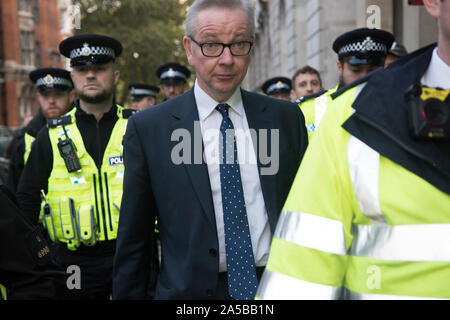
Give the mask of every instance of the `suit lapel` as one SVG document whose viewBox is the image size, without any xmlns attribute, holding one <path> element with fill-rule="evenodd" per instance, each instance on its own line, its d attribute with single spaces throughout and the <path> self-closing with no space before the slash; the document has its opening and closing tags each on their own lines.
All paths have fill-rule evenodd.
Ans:
<svg viewBox="0 0 450 320">
<path fill-rule="evenodd" d="M 251 99 L 250 93 L 244 90 L 241 90 L 244 107 L 249 127 L 249 129 L 252 129 L 256 131 L 257 139 L 252 136 L 257 160 L 258 170 L 264 201 L 266 208 L 272 233 L 274 232 L 278 217 L 278 213 L 276 207 L 277 200 L 276 181 L 272 175 L 261 175 L 261 168 L 265 166 L 261 162 L 261 150 L 260 145 L 261 143 L 260 134 L 263 134 L 263 130 L 265 129 L 267 134 L 267 144 L 266 151 L 263 152 L 264 156 L 271 155 L 271 137 L 270 130 L 274 128 L 273 118 L 269 109 L 266 104 L 262 103 L 263 99 L 257 99 L 260 101 L 256 103 L 255 99 Z"/>
<path fill-rule="evenodd" d="M 198 112 L 194 96 L 194 90 L 190 89 L 184 96 L 184 100 L 176 106 L 172 114 L 173 118 L 172 130 L 181 129 L 179 128 L 185 129 L 189 132 L 191 139 L 191 163 L 183 163 L 198 199 L 212 227 L 216 230 L 216 224 L 210 183 L 207 165 L 203 162 L 203 142 L 200 127 Z"/>
</svg>

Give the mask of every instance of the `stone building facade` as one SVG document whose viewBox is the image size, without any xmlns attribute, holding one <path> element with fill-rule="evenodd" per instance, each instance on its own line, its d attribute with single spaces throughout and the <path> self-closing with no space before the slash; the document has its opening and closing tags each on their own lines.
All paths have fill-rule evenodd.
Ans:
<svg viewBox="0 0 450 320">
<path fill-rule="evenodd" d="M 320 71 L 325 88 L 333 88 L 338 81 L 337 69 L 336 65 L 337 57 L 332 48 L 332 44 L 335 38 L 346 31 L 362 27 L 376 27 L 392 32 L 398 42 L 404 44 L 409 52 L 437 41 L 437 28 L 436 21 L 429 16 L 423 6 L 411 5 L 406 0 L 258 0 L 253 0 L 255 5 L 256 37 L 248 73 L 243 84 L 244 88 L 254 91 L 259 91 L 263 82 L 269 78 L 277 76 L 284 76 L 291 78 L 297 69 L 305 65 L 309 65 Z"/>
<path fill-rule="evenodd" d="M 25 116 L 36 114 L 38 108 L 35 98 L 35 89 L 28 77 L 29 72 L 39 67 L 64 67 L 64 61 L 58 51 L 59 42 L 72 33 L 71 28 L 64 28 L 65 24 L 60 22 L 68 19 L 67 13 L 71 10 L 71 0 L 0 0 L 0 125 L 6 125 L 12 127 L 20 126 Z"/>
</svg>

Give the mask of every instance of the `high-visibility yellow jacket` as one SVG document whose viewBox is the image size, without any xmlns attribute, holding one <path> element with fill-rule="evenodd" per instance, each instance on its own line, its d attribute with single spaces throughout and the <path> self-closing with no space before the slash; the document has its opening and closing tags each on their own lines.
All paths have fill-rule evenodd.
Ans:
<svg viewBox="0 0 450 320">
<path fill-rule="evenodd" d="M 279 220 L 274 237 L 267 266 L 256 295 L 257 299 L 382 299 L 423 298 L 450 298 L 450 203 L 450 196 L 415 174 L 380 154 L 342 128 L 342 124 L 353 114 L 352 104 L 363 84 L 346 91 L 335 99 L 325 115 L 312 143 L 306 152 Z"/>
<path fill-rule="evenodd" d="M 51 209 L 51 214 L 44 214 L 45 201 L 41 204 L 41 218 L 52 240 L 56 240 L 67 243 L 67 247 L 71 250 L 76 250 L 81 242 L 87 245 L 94 245 L 97 241 L 112 240 L 117 237 L 117 231 L 123 184 L 124 167 L 122 156 L 123 152 L 122 141 L 126 128 L 127 120 L 122 115 L 123 108 L 117 105 L 118 119 L 114 127 L 103 157 L 101 168 L 99 169 L 85 148 L 81 134 L 76 124 L 75 107 L 66 115 L 71 117 L 70 123 L 65 125 L 65 130 L 76 146 L 78 158 L 82 168 L 78 171 L 69 173 L 59 152 L 58 145 L 58 140 L 66 136 L 62 125 L 49 129 L 49 135 L 53 153 L 53 167 L 48 182 L 48 192 L 46 199 Z"/>
<path fill-rule="evenodd" d="M 310 95 L 298 100 L 298 104 L 304 116 L 305 120 L 305 125 L 307 129 L 308 136 L 308 140 L 311 141 L 313 134 L 317 129 L 327 108 L 331 101 L 331 95 L 338 89 L 337 85 L 334 89 L 328 90 L 321 93 L 317 94 Z"/>
</svg>

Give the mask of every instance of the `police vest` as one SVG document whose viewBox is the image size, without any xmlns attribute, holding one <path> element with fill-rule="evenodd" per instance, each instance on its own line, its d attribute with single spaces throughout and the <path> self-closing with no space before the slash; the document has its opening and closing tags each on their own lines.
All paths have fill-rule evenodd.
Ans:
<svg viewBox="0 0 450 320">
<path fill-rule="evenodd" d="M 24 138 L 25 145 L 24 156 L 24 164 L 26 164 L 28 158 L 31 151 L 32 144 L 36 138 L 32 136 L 28 133 L 25 133 Z"/>
<path fill-rule="evenodd" d="M 306 99 L 302 101 L 300 100 L 299 106 L 305 118 L 305 124 L 307 131 L 308 135 L 308 139 L 310 142 L 313 135 L 319 125 L 324 114 L 331 99 L 330 95 L 337 90 L 337 87 L 327 91 L 319 95 L 313 95 L 304 98 Z"/>
<path fill-rule="evenodd" d="M 60 121 L 67 124 L 49 128 L 49 136 L 53 152 L 53 168 L 48 181 L 48 193 L 46 197 L 50 210 L 45 210 L 45 202 L 42 202 L 41 211 L 41 218 L 52 240 L 67 243 L 67 247 L 71 250 L 76 250 L 81 243 L 92 246 L 98 241 L 111 240 L 116 239 L 123 184 L 124 167 L 122 156 L 123 152 L 122 141 L 126 128 L 127 120 L 123 115 L 123 107 L 117 106 L 118 119 L 113 129 L 107 146 L 104 155 L 100 169 L 98 169 L 94 161 L 86 150 L 81 134 L 77 127 L 75 114 L 76 108 L 72 109 L 67 115 L 63 116 L 67 121 Z M 81 170 L 69 173 L 65 165 L 64 159 L 60 155 L 57 144 L 60 138 L 65 138 L 66 133 L 75 145 L 78 158 L 81 165 Z M 70 117 L 68 122 L 66 117 Z"/>
<path fill-rule="evenodd" d="M 450 196 L 403 167 L 383 156 L 343 129 L 341 125 L 353 112 L 351 106 L 360 88 L 353 88 L 338 97 L 341 108 L 331 108 L 322 121 L 327 124 L 315 137 L 302 163 L 282 212 L 275 232 L 268 263 L 257 294 L 258 299 L 403 299 L 450 298 L 450 222 Z"/>
</svg>

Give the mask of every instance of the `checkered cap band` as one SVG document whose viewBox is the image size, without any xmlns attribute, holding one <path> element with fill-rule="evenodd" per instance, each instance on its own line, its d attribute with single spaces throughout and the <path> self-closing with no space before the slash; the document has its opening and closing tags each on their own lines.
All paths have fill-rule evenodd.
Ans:
<svg viewBox="0 0 450 320">
<path fill-rule="evenodd" d="M 111 56 L 115 59 L 115 52 L 112 48 L 104 47 L 100 47 L 96 46 L 98 47 L 84 47 L 75 49 L 70 52 L 70 59 L 74 59 L 75 58 L 88 56 L 95 55 L 102 55 Z"/>
<path fill-rule="evenodd" d="M 372 41 L 370 45 L 366 45 L 365 41 L 361 41 L 363 42 L 359 42 L 348 44 L 342 47 L 339 51 L 339 55 L 356 52 L 387 52 L 387 48 L 385 44 Z"/>
<path fill-rule="evenodd" d="M 71 88 L 73 87 L 72 82 L 64 78 L 58 77 L 52 77 L 52 81 L 50 82 L 47 81 L 45 77 L 43 78 L 39 78 L 36 82 L 36 86 L 41 86 L 52 87 L 55 85 L 62 85 L 67 86 Z"/>
</svg>

